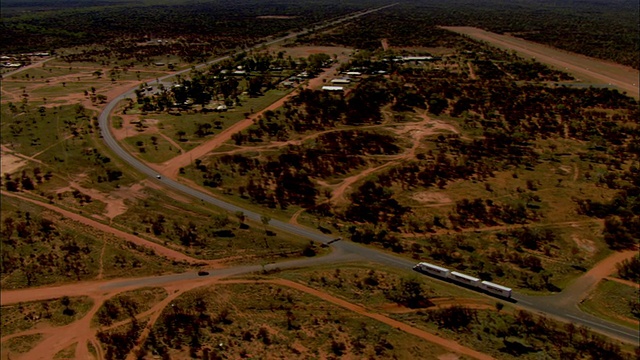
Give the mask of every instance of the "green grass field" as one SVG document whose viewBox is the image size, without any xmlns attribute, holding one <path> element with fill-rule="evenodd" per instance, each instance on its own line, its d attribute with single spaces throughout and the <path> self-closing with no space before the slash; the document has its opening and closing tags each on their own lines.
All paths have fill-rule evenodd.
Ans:
<svg viewBox="0 0 640 360">
<path fill-rule="evenodd" d="M 172 144 L 163 137 L 158 135 L 144 134 L 138 134 L 140 135 L 131 136 L 124 139 L 124 141 L 127 146 L 129 151 L 133 153 L 137 153 L 139 157 L 148 162 L 155 163 L 162 163 L 180 154 L 179 150 Z"/>
<path fill-rule="evenodd" d="M 634 329 L 638 329 L 640 318 L 640 313 L 638 313 L 638 301 L 640 294 L 640 290 L 631 286 L 614 281 L 603 279 L 586 299 L 579 304 L 580 308 L 586 312 L 599 317 Z M 633 312 L 633 306 L 637 307 L 635 315 Z"/>
</svg>

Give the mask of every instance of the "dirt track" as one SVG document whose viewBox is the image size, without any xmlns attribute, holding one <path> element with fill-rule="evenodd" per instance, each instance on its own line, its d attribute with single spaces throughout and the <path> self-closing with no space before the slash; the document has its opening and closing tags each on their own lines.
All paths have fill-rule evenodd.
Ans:
<svg viewBox="0 0 640 360">
<path fill-rule="evenodd" d="M 567 287 L 558 295 L 556 297 L 558 304 L 577 304 L 589 294 L 597 285 L 600 280 L 607 277 L 616 271 L 616 265 L 624 260 L 632 258 L 638 254 L 638 250 L 627 250 L 629 251 L 617 252 L 599 262 L 591 269 Z"/>
<path fill-rule="evenodd" d="M 185 261 L 192 264 L 201 263 L 214 264 L 214 262 L 209 262 L 193 258 L 181 253 L 150 241 L 111 227 L 107 225 L 90 219 L 66 210 L 57 207 L 53 205 L 31 199 L 4 191 L 1 191 L 2 196 L 14 197 L 37 205 L 58 213 L 70 219 L 98 230 L 116 235 L 120 238 L 133 243 L 153 250 L 157 255 L 165 257 L 169 259 L 180 261 Z"/>
<path fill-rule="evenodd" d="M 479 352 L 455 342 L 416 328 L 378 313 L 372 312 L 363 307 L 338 298 L 323 292 L 292 281 L 282 279 L 268 280 L 233 280 L 223 281 L 219 278 L 210 278 L 172 284 L 165 286 L 169 296 L 153 306 L 148 310 L 136 316 L 137 320 L 149 317 L 149 322 L 136 343 L 140 344 L 129 353 L 128 359 L 135 359 L 136 350 L 144 343 L 151 329 L 162 312 L 173 300 L 185 292 L 206 285 L 242 283 L 263 283 L 280 285 L 298 290 L 339 306 L 356 313 L 373 319 L 465 356 L 483 360 L 493 359 L 493 357 Z M 83 287 L 85 294 L 88 288 L 93 289 L 89 294 L 94 302 L 92 309 L 81 319 L 71 324 L 60 327 L 47 327 L 39 329 L 31 329 L 1 338 L 3 342 L 15 337 L 30 334 L 43 334 L 45 338 L 21 358 L 28 359 L 51 359 L 59 351 L 77 342 L 75 358 L 80 359 L 87 359 L 89 355 L 86 343 L 92 343 L 99 353 L 99 358 L 103 358 L 104 354 L 96 338 L 97 329 L 90 327 L 91 320 L 105 301 L 124 291 L 123 289 L 107 292 L 98 291 L 98 287 L 92 286 L 87 287 L 76 284 L 75 287 Z M 110 328 L 126 324 L 130 320 L 125 320 L 111 326 Z"/>
<path fill-rule="evenodd" d="M 511 36 L 492 33 L 478 28 L 470 27 L 443 27 L 444 29 L 466 35 L 477 40 L 485 41 L 498 47 L 513 50 L 527 57 L 534 57 L 537 61 L 554 66 L 560 70 L 564 70 L 584 80 L 590 80 L 615 86 L 636 99 L 640 98 L 639 83 L 640 72 L 629 67 L 561 50 L 537 43 Z"/>
<path fill-rule="evenodd" d="M 440 337 L 428 332 L 411 326 L 378 313 L 371 312 L 362 306 L 351 303 L 323 292 L 289 280 L 281 279 L 265 280 L 260 281 L 244 280 L 232 280 L 220 282 L 221 284 L 236 283 L 262 283 L 275 284 L 292 288 L 301 291 L 319 298 L 323 300 L 334 304 L 356 313 L 373 319 L 386 324 L 404 332 L 411 334 L 435 344 L 453 351 L 459 354 L 465 355 L 477 359 L 487 360 L 495 358 L 488 355 L 484 354 L 462 345 L 454 341 Z"/>
<path fill-rule="evenodd" d="M 29 359 L 50 359 L 56 352 L 76 342 L 80 343 L 76 350 L 76 356 L 87 354 L 86 343 L 91 342 L 102 353 L 95 338 L 95 329 L 89 328 L 90 320 L 104 301 L 121 292 L 139 287 L 135 286 L 108 291 L 108 282 L 94 281 L 55 287 L 21 290 L 4 293 L 1 300 L 3 305 L 25 301 L 41 300 L 60 297 L 64 295 L 71 296 L 89 295 L 94 301 L 94 305 L 87 315 L 80 320 L 67 326 L 54 328 L 33 329 L 1 338 L 3 342 L 17 336 L 38 333 L 45 335 L 45 339 L 22 358 Z M 459 354 L 479 359 L 493 359 L 488 355 L 478 352 L 454 341 L 442 338 L 426 331 L 421 330 L 378 313 L 373 312 L 363 307 L 338 298 L 323 292 L 292 281 L 281 279 L 256 281 L 252 280 L 230 280 L 221 282 L 219 277 L 211 277 L 171 283 L 164 286 L 171 295 L 144 313 L 136 316 L 140 319 L 151 315 L 150 328 L 163 309 L 169 304 L 170 300 L 187 291 L 201 286 L 219 283 L 270 283 L 289 287 L 317 297 L 359 314 L 387 324 L 395 328 L 451 350 Z M 614 254 L 600 262 L 590 271 L 577 280 L 557 300 L 561 301 L 571 296 L 574 301 L 587 293 L 574 294 L 578 291 L 587 291 L 598 281 L 612 272 L 619 261 L 634 255 L 635 250 Z M 464 304 L 472 307 L 483 306 L 482 302 L 474 300 Z M 436 305 L 445 306 L 449 305 L 449 299 L 441 299 L 441 301 L 435 301 Z M 148 333 L 146 330 L 137 343 L 142 343 Z"/>
</svg>

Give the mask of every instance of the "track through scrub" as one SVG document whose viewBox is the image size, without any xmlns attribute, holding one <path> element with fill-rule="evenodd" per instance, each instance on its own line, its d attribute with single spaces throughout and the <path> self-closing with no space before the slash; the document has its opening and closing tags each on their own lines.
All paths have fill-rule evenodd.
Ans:
<svg viewBox="0 0 640 360">
<path fill-rule="evenodd" d="M 263 283 L 274 284 L 288 287 L 309 294 L 358 314 L 362 315 L 386 324 L 394 328 L 413 335 L 437 345 L 444 347 L 459 354 L 482 360 L 490 360 L 495 358 L 462 345 L 455 341 L 443 338 L 426 331 L 411 326 L 378 313 L 372 312 L 361 306 L 336 297 L 293 281 L 282 279 L 276 279 L 274 280 L 234 280 L 224 281 L 219 284 L 248 283 Z"/>
<path fill-rule="evenodd" d="M 215 262 L 193 258 L 182 253 L 153 242 L 125 232 L 107 225 L 53 205 L 3 191 L 1 191 L 2 196 L 12 197 L 29 202 L 60 214 L 72 220 L 106 233 L 110 233 L 124 240 L 153 250 L 155 254 L 172 260 L 181 261 L 185 261 L 191 264 L 206 264 L 213 265 Z"/>
</svg>

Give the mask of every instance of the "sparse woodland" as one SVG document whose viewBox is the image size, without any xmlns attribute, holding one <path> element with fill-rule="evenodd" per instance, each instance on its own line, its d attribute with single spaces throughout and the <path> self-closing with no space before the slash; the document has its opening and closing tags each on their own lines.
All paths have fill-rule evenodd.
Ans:
<svg viewBox="0 0 640 360">
<path fill-rule="evenodd" d="M 633 359 L 640 350 L 608 340 L 585 329 L 530 313 L 455 286 L 359 264 L 265 271 L 265 265 L 286 258 L 322 255 L 329 251 L 307 240 L 272 231 L 271 218 L 317 229 L 339 241 L 351 241 L 418 261 L 426 261 L 536 295 L 557 293 L 612 252 L 636 249 L 640 240 L 640 108 L 637 100 L 608 87 L 586 85 L 572 75 L 437 27 L 441 25 L 475 26 L 638 68 L 637 4 L 624 0 L 603 6 L 589 2 L 521 1 L 444 2 L 408 1 L 322 32 L 291 40 L 276 51 L 248 48 L 259 42 L 362 9 L 385 5 L 383 1 L 333 3 L 317 0 L 284 5 L 278 2 L 180 2 L 170 5 L 153 1 L 97 3 L 80 0 L 72 10 L 66 4 L 11 0 L 3 3 L 1 52 L 53 51 L 58 58 L 3 81 L 1 142 L 5 153 L 24 165 L 2 175 L 3 200 L 0 221 L 3 290 L 94 280 L 194 271 L 235 264 L 263 264 L 262 272 L 226 285 L 213 278 L 210 287 L 183 289 L 144 288 L 103 298 L 89 329 L 107 359 L 122 359 L 134 351 L 139 358 L 247 358 L 263 353 L 290 357 L 417 358 L 426 354 L 448 354 L 449 350 L 334 304 L 331 296 L 503 359 L 565 358 Z M 226 214 L 199 200 L 184 200 L 126 167 L 101 141 L 96 116 L 110 91 L 137 85 L 133 97 L 119 104 L 111 121 L 128 151 L 157 166 L 198 146 L 242 120 L 248 125 L 212 152 L 175 168 L 179 180 L 263 215 L 260 223 L 248 221 L 244 213 Z M 91 298 L 64 298 L 3 309 L 3 332 L 27 331 L 41 322 L 68 324 L 92 309 Z M 57 212 L 32 204 L 39 202 L 72 211 L 175 252 L 192 262 L 169 260 L 146 248 L 65 218 Z M 298 85 L 335 68 L 335 77 L 357 72 L 341 92 L 319 91 Z M 234 56 L 166 82 L 141 82 L 227 54 Z M 618 263 L 615 282 L 638 282 L 640 257 Z M 302 47 L 333 46 L 340 55 L 311 51 L 301 58 L 285 53 Z M 640 316 L 637 301 L 626 299 L 620 317 Z M 284 96 L 290 96 L 281 107 L 255 114 Z M 404 61 L 403 56 L 432 56 L 426 61 Z M 323 291 L 324 299 L 301 285 Z M 638 294 L 628 283 L 626 294 Z"/>
</svg>

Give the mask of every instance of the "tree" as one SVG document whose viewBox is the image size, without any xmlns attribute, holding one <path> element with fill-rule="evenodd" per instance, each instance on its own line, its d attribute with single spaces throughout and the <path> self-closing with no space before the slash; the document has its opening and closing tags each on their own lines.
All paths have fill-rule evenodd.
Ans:
<svg viewBox="0 0 640 360">
<path fill-rule="evenodd" d="M 448 101 L 440 96 L 435 94 L 433 94 L 430 99 L 428 103 L 428 109 L 430 113 L 432 113 L 437 116 L 441 114 L 448 106 Z"/>
<path fill-rule="evenodd" d="M 186 134 L 187 133 L 183 130 L 179 130 L 176 132 L 176 136 L 178 136 L 179 140 L 179 141 L 183 142 L 187 140 L 183 138 Z"/>
<path fill-rule="evenodd" d="M 244 222 L 246 218 L 245 214 L 241 211 L 237 211 L 235 214 L 235 215 L 238 219 L 240 224 L 240 227 L 243 227 L 244 223 Z"/>
<path fill-rule="evenodd" d="M 269 216 L 265 215 L 261 215 L 261 221 L 264 226 L 265 232 L 266 234 L 267 232 L 266 226 L 270 224 L 271 218 Z"/>
<path fill-rule="evenodd" d="M 455 329 L 468 328 L 471 323 L 476 317 L 476 311 L 459 305 L 453 305 L 455 306 L 433 311 L 431 314 L 432 319 L 440 326 L 450 329 Z"/>
<path fill-rule="evenodd" d="M 5 181 L 5 186 L 6 190 L 12 192 L 16 192 L 19 190 L 18 183 L 12 180 L 7 180 L 9 181 Z"/>
<path fill-rule="evenodd" d="M 70 316 L 74 314 L 75 312 L 74 310 L 70 308 L 71 301 L 69 297 L 67 296 L 63 296 L 60 301 L 61 303 L 65 308 L 63 311 L 63 314 Z"/>
<path fill-rule="evenodd" d="M 624 260 L 620 263 L 615 265 L 618 272 L 618 274 L 621 278 L 637 282 L 640 282 L 640 254 L 632 258 Z"/>
<path fill-rule="evenodd" d="M 392 289 L 388 292 L 387 297 L 396 302 L 411 308 L 417 308 L 429 303 L 427 290 L 423 286 L 419 279 L 414 276 L 406 278 L 402 278 L 399 283 L 395 284 Z"/>
<path fill-rule="evenodd" d="M 603 234 L 604 232 L 604 239 L 610 248 L 616 250 L 627 249 L 633 246 L 637 241 L 634 237 L 634 235 L 625 225 L 621 218 L 617 216 L 610 216 L 605 219 Z M 625 222 L 631 223 L 629 220 Z"/>
<path fill-rule="evenodd" d="M 271 218 L 270 217 L 266 215 L 262 215 L 261 217 L 261 221 L 263 224 L 265 232 L 265 236 L 264 239 L 266 248 L 269 248 L 269 245 L 266 237 L 269 233 L 266 227 L 268 227 L 267 226 L 271 220 Z"/>
</svg>

